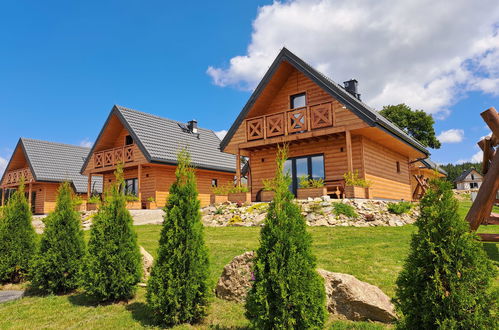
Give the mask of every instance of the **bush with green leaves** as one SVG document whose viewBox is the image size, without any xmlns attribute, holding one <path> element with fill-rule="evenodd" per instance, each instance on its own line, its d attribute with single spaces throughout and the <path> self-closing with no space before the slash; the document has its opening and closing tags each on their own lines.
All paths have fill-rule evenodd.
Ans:
<svg viewBox="0 0 499 330">
<path fill-rule="evenodd" d="M 345 185 L 348 186 L 352 186 L 365 188 L 369 188 L 372 184 L 372 182 L 368 180 L 359 177 L 358 169 L 353 172 L 348 172 L 343 175 L 345 181 Z"/>
<path fill-rule="evenodd" d="M 44 232 L 41 239 L 40 247 L 31 272 L 31 286 L 35 289 L 47 293 L 63 293 L 71 291 L 75 289 L 79 286 L 83 259 L 85 255 L 85 246 L 79 213 L 74 209 L 75 201 L 72 196 L 72 189 L 67 181 L 59 187 L 55 211 L 48 216 Z"/>
<path fill-rule="evenodd" d="M 152 311 L 157 322 L 166 325 L 173 325 L 183 323 L 195 323 L 201 320 L 206 316 L 209 296 L 209 260 L 207 248 L 205 244 L 195 175 L 193 169 L 190 165 L 190 158 L 188 152 L 184 149 L 179 152 L 176 173 L 176 180 L 170 187 L 168 200 L 164 209 L 165 213 L 163 225 L 160 236 L 158 256 L 152 269 L 151 276 L 147 285 L 147 302 Z"/>
<path fill-rule="evenodd" d="M 497 329 L 499 325 L 492 315 L 498 300 L 489 291 L 496 274 L 495 268 L 487 256 L 476 234 L 470 232 L 468 223 L 459 216 L 457 200 L 453 196 L 450 183 L 442 180 L 433 180 L 430 184 L 430 188 L 420 202 L 421 214 L 416 223 L 418 230 L 412 237 L 410 253 L 397 280 L 395 304 L 404 316 L 398 326 L 403 329 Z"/>
<path fill-rule="evenodd" d="M 325 184 L 323 179 L 320 178 L 318 179 L 309 178 L 308 176 L 301 176 L 299 179 L 299 187 L 302 188 L 320 188 L 324 187 Z"/>
<path fill-rule="evenodd" d="M 335 214 L 338 215 L 344 215 L 350 218 L 356 218 L 359 216 L 356 212 L 354 207 L 350 205 L 339 202 L 337 202 L 332 204 L 333 209 Z"/>
<path fill-rule="evenodd" d="M 260 246 L 257 250 L 254 265 L 254 282 L 246 301 L 246 315 L 255 329 L 301 329 L 322 328 L 326 317 L 324 284 L 322 279 L 316 271 L 316 261 L 311 250 L 311 235 L 307 233 L 305 220 L 301 213 L 299 206 L 293 203 L 293 196 L 288 188 L 290 180 L 288 175 L 283 174 L 283 168 L 287 153 L 287 147 L 278 148 L 276 178 L 276 190 L 274 198 L 270 205 L 260 236 Z"/>
<path fill-rule="evenodd" d="M 136 284 L 140 281 L 142 272 L 141 257 L 136 234 L 133 228 L 133 219 L 130 213 L 126 208 L 126 198 L 123 192 L 123 168 L 119 165 L 115 173 L 116 181 L 107 194 L 104 202 L 97 214 L 93 219 L 88 246 L 88 252 L 86 260 L 86 268 L 84 274 L 84 287 L 87 293 L 102 301 L 112 301 L 125 300 L 133 297 L 136 290 Z"/>
<path fill-rule="evenodd" d="M 231 193 L 245 193 L 249 192 L 249 188 L 247 186 L 243 185 L 237 185 L 235 186 L 230 188 L 228 192 Z"/>
<path fill-rule="evenodd" d="M 16 283 L 25 280 L 32 264 L 33 259 L 36 252 L 36 236 L 35 231 L 32 225 L 32 216 L 30 207 L 24 193 L 24 185 L 22 182 L 20 186 L 12 195 L 3 209 L 3 214 L 0 220 L 0 282 L 7 282 Z"/>
<path fill-rule="evenodd" d="M 389 212 L 393 214 L 400 215 L 406 213 L 407 213 L 412 209 L 413 205 L 411 202 L 403 201 L 402 202 L 394 203 L 388 203 L 387 208 Z"/>
</svg>

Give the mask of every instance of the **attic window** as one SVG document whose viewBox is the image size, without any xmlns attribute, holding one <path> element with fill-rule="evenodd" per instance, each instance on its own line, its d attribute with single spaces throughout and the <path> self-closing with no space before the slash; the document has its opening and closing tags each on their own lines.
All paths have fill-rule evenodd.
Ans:
<svg viewBox="0 0 499 330">
<path fill-rule="evenodd" d="M 133 139 L 130 135 L 126 135 L 125 138 L 125 145 L 132 145 L 134 143 Z"/>
<path fill-rule="evenodd" d="M 471 180 L 475 180 L 474 174 L 471 174 Z"/>
<path fill-rule="evenodd" d="M 298 93 L 300 94 L 295 94 L 290 96 L 290 108 L 292 109 L 304 107 L 306 106 L 306 93 Z"/>
</svg>

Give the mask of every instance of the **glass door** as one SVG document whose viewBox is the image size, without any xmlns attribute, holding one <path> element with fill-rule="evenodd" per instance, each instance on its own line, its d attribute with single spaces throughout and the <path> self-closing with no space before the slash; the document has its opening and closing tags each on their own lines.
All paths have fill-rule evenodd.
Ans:
<svg viewBox="0 0 499 330">
<path fill-rule="evenodd" d="M 292 193 L 296 196 L 299 185 L 300 178 L 305 176 L 306 177 L 314 179 L 324 179 L 325 175 L 324 164 L 324 155 L 314 155 L 312 156 L 306 156 L 300 157 L 290 158 L 285 162 L 284 167 L 284 172 L 289 174 L 292 180 L 289 188 Z"/>
</svg>

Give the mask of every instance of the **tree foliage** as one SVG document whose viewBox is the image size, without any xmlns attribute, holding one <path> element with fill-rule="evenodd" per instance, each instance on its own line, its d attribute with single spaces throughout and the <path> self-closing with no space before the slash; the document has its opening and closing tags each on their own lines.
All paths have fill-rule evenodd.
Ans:
<svg viewBox="0 0 499 330">
<path fill-rule="evenodd" d="M 316 262 L 311 250 L 311 236 L 307 233 L 305 220 L 301 214 L 299 206 L 293 203 L 293 197 L 288 188 L 290 179 L 288 175 L 283 173 L 284 163 L 286 159 L 287 147 L 278 149 L 276 176 L 276 188 L 274 199 L 270 204 L 264 226 L 261 231 L 260 246 L 255 257 L 254 274 L 255 280 L 246 302 L 246 315 L 254 327 L 260 329 L 303 329 L 322 328 L 325 318 L 325 293 L 323 280 L 316 271 Z"/>
<path fill-rule="evenodd" d="M 32 264 L 32 260 L 36 252 L 36 236 L 35 231 L 32 225 L 32 216 L 29 204 L 25 196 L 24 185 L 22 182 L 20 186 L 9 199 L 2 211 L 2 217 L 0 220 L 0 282 L 9 282 L 16 283 L 25 279 L 29 271 Z"/>
<path fill-rule="evenodd" d="M 379 111 L 379 113 L 402 129 L 411 136 L 426 146 L 435 149 L 439 149 L 441 145 L 436 136 L 434 128 L 435 121 L 431 115 L 427 114 L 422 110 L 413 110 L 405 104 L 400 104 L 396 105 L 391 105 L 385 106 Z"/>
<path fill-rule="evenodd" d="M 494 329 L 498 325 L 491 316 L 491 312 L 494 308 L 494 298 L 488 291 L 495 276 L 496 271 L 475 234 L 469 232 L 469 225 L 457 213 L 458 205 L 448 182 L 441 180 L 434 180 L 421 202 L 421 214 L 416 223 L 418 230 L 412 237 L 410 253 L 398 278 L 395 303 L 405 317 L 398 327 L 406 329 Z"/>
<path fill-rule="evenodd" d="M 123 168 L 119 165 L 115 173 L 116 181 L 107 194 L 104 202 L 93 220 L 88 247 L 88 252 L 86 260 L 86 269 L 84 273 L 84 287 L 89 294 L 102 301 L 114 300 L 113 301 L 130 299 L 135 294 L 136 284 L 140 281 L 142 270 L 141 257 L 136 234 L 133 228 L 133 219 L 130 213 L 126 208 L 126 198 L 123 191 Z"/>
<path fill-rule="evenodd" d="M 31 272 L 31 287 L 47 293 L 64 293 L 76 289 L 80 283 L 80 279 L 83 259 L 85 254 L 85 246 L 79 213 L 75 210 L 75 206 L 72 194 L 72 190 L 69 183 L 65 182 L 59 187 L 55 211 L 48 216 L 45 222 L 46 226 L 41 239 L 40 247 Z"/>
<path fill-rule="evenodd" d="M 147 288 L 147 302 L 153 311 L 158 322 L 169 325 L 184 323 L 193 323 L 200 320 L 206 315 L 209 293 L 208 279 L 209 275 L 209 263 L 208 252 L 204 240 L 196 181 L 193 169 L 190 165 L 189 155 L 185 149 L 178 154 L 178 163 L 176 171 L 176 181 L 171 185 L 167 204 L 164 209 L 165 213 L 158 251 L 158 257 L 153 267 Z"/>
</svg>

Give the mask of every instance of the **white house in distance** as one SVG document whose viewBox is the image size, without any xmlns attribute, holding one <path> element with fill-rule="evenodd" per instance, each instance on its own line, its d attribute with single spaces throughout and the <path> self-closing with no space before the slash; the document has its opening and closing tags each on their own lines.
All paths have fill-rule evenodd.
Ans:
<svg viewBox="0 0 499 330">
<path fill-rule="evenodd" d="M 454 181 L 456 184 L 457 190 L 479 189 L 481 185 L 483 180 L 483 176 L 477 171 L 473 168 L 466 170 Z"/>
</svg>

